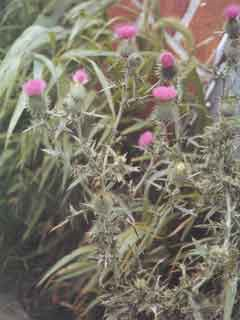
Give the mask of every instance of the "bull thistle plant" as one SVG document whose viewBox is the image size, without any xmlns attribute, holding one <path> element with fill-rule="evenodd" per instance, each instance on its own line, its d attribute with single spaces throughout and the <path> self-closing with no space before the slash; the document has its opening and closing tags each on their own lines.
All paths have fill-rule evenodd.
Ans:
<svg viewBox="0 0 240 320">
<path fill-rule="evenodd" d="M 135 12 L 136 20 L 127 21 L 120 17 L 108 21 L 105 12 L 114 1 L 106 0 L 64 1 L 64 8 L 54 1 L 46 7 L 39 17 L 12 44 L 0 63 L 1 129 L 1 143 L 3 150 L 0 163 L 1 181 L 6 181 L 4 195 L 7 201 L 0 201 L 2 263 L 4 270 L 17 265 L 29 275 L 34 275 L 34 285 L 37 298 L 48 293 L 54 303 L 72 310 L 78 319 L 135 320 L 172 320 L 239 319 L 240 313 L 239 305 L 240 187 L 240 164 L 238 154 L 239 110 L 239 96 L 225 90 L 219 97 L 212 88 L 205 100 L 201 65 L 195 56 L 195 45 L 190 31 L 177 19 L 158 16 L 157 1 L 144 1 L 141 12 Z M 239 6 L 231 6 L 226 9 L 226 32 L 235 44 L 239 39 Z M 184 39 L 186 58 L 181 57 L 176 46 L 170 47 L 168 28 L 180 33 Z M 226 66 L 237 69 L 239 61 L 224 52 Z M 221 105 L 231 109 L 230 115 L 221 109 Z M 230 79 L 225 67 L 223 76 Z"/>
</svg>

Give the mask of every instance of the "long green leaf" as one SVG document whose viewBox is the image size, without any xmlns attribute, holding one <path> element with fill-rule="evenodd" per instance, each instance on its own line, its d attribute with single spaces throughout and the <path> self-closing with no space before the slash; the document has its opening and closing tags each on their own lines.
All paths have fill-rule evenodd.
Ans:
<svg viewBox="0 0 240 320">
<path fill-rule="evenodd" d="M 27 104 L 27 97 L 22 93 L 19 98 L 18 101 L 17 105 L 13 114 L 12 118 L 11 118 L 7 133 L 6 141 L 6 145 L 7 147 L 10 138 L 20 118 L 23 113 L 23 112 L 26 108 Z"/>
<path fill-rule="evenodd" d="M 97 57 L 117 57 L 119 56 L 118 53 L 117 53 L 113 51 L 92 50 L 76 49 L 72 50 L 70 50 L 64 53 L 61 57 L 63 59 L 75 59 L 80 58 Z"/>
<path fill-rule="evenodd" d="M 232 318 L 232 314 L 234 305 L 236 301 L 237 293 L 237 289 L 239 277 L 236 275 L 231 278 L 227 279 L 224 286 L 225 299 L 224 300 L 224 316 L 223 320 L 231 320 Z"/>
<path fill-rule="evenodd" d="M 101 70 L 95 62 L 91 60 L 89 60 L 92 65 L 97 76 L 101 84 L 105 94 L 111 111 L 114 119 L 116 118 L 116 114 L 114 106 L 113 98 L 111 93 L 111 89 L 109 87 L 109 83 L 106 78 L 102 71 Z"/>
<path fill-rule="evenodd" d="M 89 257 L 95 254 L 96 252 L 96 246 L 92 245 L 86 245 L 88 246 L 83 246 L 73 251 L 69 254 L 65 256 L 56 263 L 44 276 L 40 281 L 38 284 L 39 286 L 41 285 L 49 278 L 53 275 L 59 270 L 75 259 L 86 255 Z"/>
</svg>

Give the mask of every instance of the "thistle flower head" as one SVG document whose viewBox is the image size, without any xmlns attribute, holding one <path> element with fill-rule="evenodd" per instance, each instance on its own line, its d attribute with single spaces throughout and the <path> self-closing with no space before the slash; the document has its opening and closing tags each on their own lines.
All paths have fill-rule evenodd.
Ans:
<svg viewBox="0 0 240 320">
<path fill-rule="evenodd" d="M 162 102 L 167 102 L 175 99 L 177 95 L 177 93 L 176 89 L 172 86 L 158 86 L 153 89 L 152 92 L 153 97 L 161 101 Z"/>
<path fill-rule="evenodd" d="M 145 131 L 145 132 L 141 134 L 138 140 L 138 146 L 142 148 L 144 148 L 153 143 L 154 141 L 154 136 L 152 132 L 150 131 Z"/>
<path fill-rule="evenodd" d="M 73 74 L 72 78 L 75 83 L 78 83 L 84 85 L 89 82 L 89 78 L 88 74 L 84 68 L 83 70 L 83 68 L 78 70 Z"/>
<path fill-rule="evenodd" d="M 123 24 L 118 26 L 115 28 L 115 32 L 116 36 L 120 39 L 131 39 L 137 36 L 138 29 L 136 25 L 127 23 L 128 24 Z"/>
<path fill-rule="evenodd" d="M 232 5 L 227 6 L 224 11 L 224 15 L 227 21 L 228 20 L 232 20 L 236 18 L 240 15 L 240 5 L 234 4 L 230 4 Z"/>
<path fill-rule="evenodd" d="M 161 54 L 159 59 L 161 64 L 162 64 L 163 68 L 170 68 L 174 66 L 175 64 L 175 60 L 174 56 L 171 52 L 167 51 L 166 51 Z"/>
<path fill-rule="evenodd" d="M 28 80 L 23 86 L 23 90 L 26 95 L 30 97 L 31 96 L 41 96 L 45 90 L 47 86 L 46 82 L 44 80 L 40 79 L 31 79 L 33 80 Z"/>
</svg>

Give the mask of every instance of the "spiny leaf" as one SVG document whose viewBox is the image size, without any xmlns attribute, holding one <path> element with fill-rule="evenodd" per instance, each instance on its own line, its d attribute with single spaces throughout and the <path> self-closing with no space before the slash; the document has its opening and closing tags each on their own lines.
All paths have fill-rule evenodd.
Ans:
<svg viewBox="0 0 240 320">
<path fill-rule="evenodd" d="M 92 65 L 97 76 L 101 84 L 107 99 L 110 109 L 112 113 L 112 115 L 114 119 L 116 118 L 116 114 L 114 104 L 112 95 L 111 90 L 109 87 L 109 83 L 107 79 L 99 67 L 93 60 L 89 60 Z"/>
</svg>

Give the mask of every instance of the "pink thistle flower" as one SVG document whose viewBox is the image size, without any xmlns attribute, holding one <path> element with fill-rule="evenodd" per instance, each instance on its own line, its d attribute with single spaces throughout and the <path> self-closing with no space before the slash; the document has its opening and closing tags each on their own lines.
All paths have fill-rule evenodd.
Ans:
<svg viewBox="0 0 240 320">
<path fill-rule="evenodd" d="M 141 134 L 138 140 L 138 146 L 142 148 L 144 148 L 153 143 L 154 141 L 154 136 L 152 132 L 150 131 L 145 131 L 145 132 Z"/>
<path fill-rule="evenodd" d="M 30 80 L 25 83 L 24 82 L 23 89 L 24 93 L 28 96 L 30 97 L 33 96 L 41 96 L 45 90 L 47 86 L 46 82 L 44 80 L 40 79 L 32 79 L 34 80 Z"/>
<path fill-rule="evenodd" d="M 89 80 L 89 76 L 85 69 L 84 70 L 83 68 L 78 70 L 73 74 L 72 78 L 74 82 L 79 83 L 83 85 L 85 85 Z"/>
<path fill-rule="evenodd" d="M 176 89 L 172 86 L 157 86 L 159 87 L 155 87 L 152 91 L 152 96 L 156 98 L 162 102 L 167 102 L 175 99 L 177 95 L 177 93 Z"/>
<path fill-rule="evenodd" d="M 167 51 L 166 51 L 161 54 L 159 60 L 160 58 L 160 63 L 162 64 L 163 68 L 169 68 L 173 67 L 175 63 L 175 59 L 173 54 L 171 52 Z"/>
<path fill-rule="evenodd" d="M 117 26 L 115 29 L 115 34 L 116 34 L 118 38 L 123 39 L 131 39 L 135 37 L 138 31 L 138 29 L 136 25 L 132 24 L 122 24 L 124 25 Z"/>
<path fill-rule="evenodd" d="M 234 4 L 230 4 L 232 5 L 227 6 L 224 11 L 224 15 L 227 20 L 231 20 L 237 18 L 240 14 L 240 5 Z"/>
</svg>

